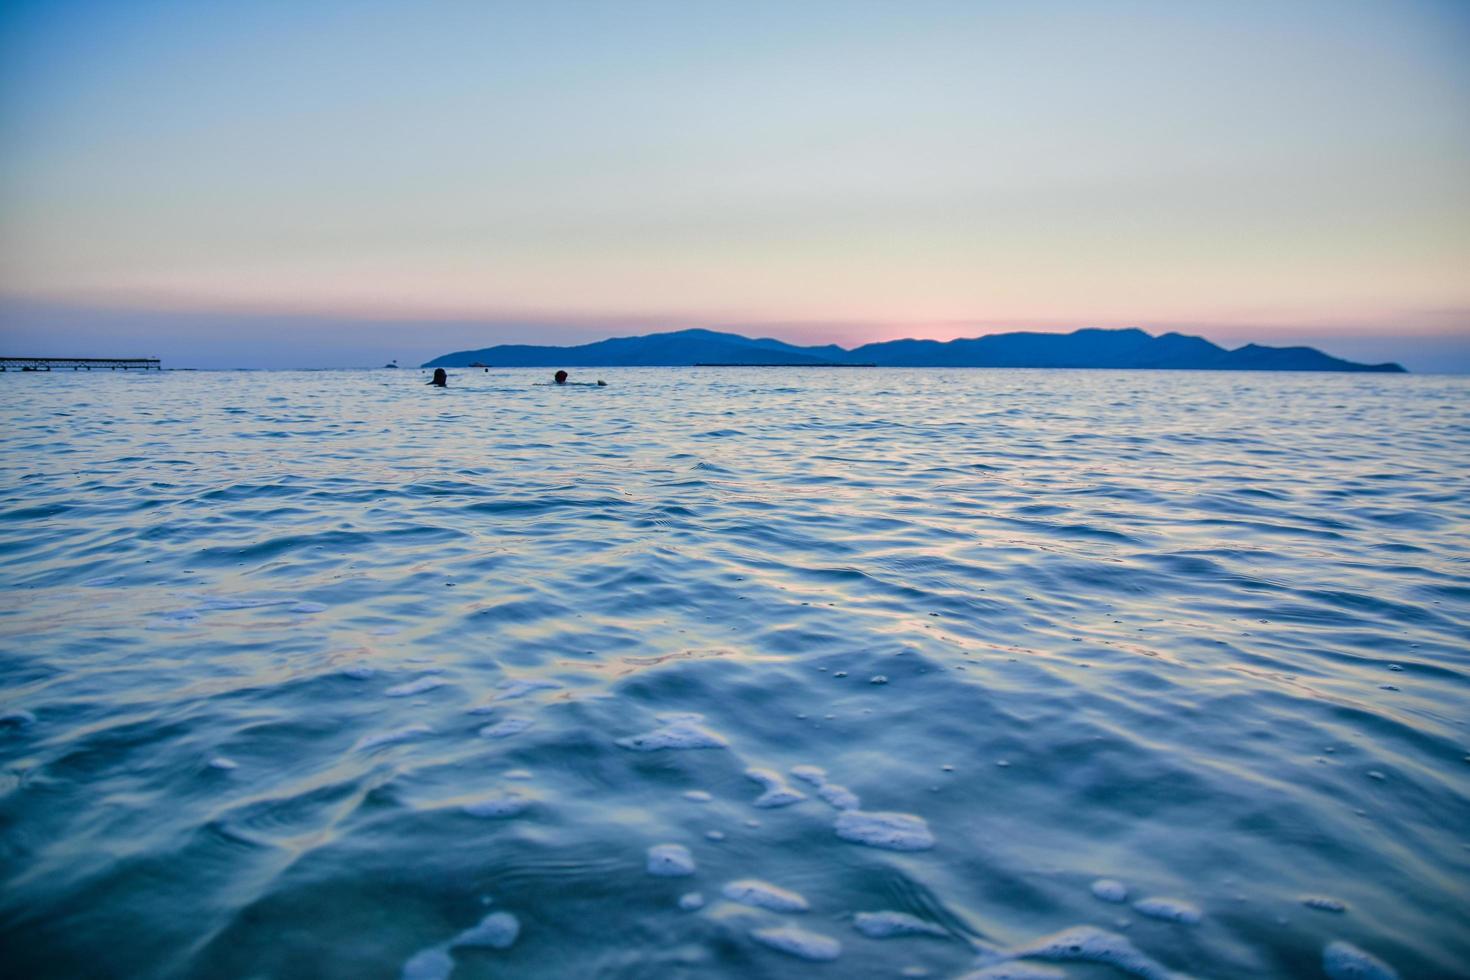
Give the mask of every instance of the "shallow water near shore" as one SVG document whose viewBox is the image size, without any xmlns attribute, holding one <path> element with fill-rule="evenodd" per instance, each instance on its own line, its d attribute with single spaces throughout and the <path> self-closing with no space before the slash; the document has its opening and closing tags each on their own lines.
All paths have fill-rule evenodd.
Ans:
<svg viewBox="0 0 1470 980">
<path fill-rule="evenodd" d="M 1086 925 L 1126 938 L 1136 976 L 1323 977 L 1326 945 L 1343 940 L 1412 978 L 1470 974 L 1470 379 L 1445 377 L 1053 371 L 601 369 L 607 389 L 533 387 L 547 372 L 458 370 L 439 391 L 418 371 L 0 376 L 0 975 L 23 977 L 955 977 L 1010 958 L 1079 978 L 1119 975 L 1101 959 L 1044 963 L 1047 935 Z"/>
</svg>

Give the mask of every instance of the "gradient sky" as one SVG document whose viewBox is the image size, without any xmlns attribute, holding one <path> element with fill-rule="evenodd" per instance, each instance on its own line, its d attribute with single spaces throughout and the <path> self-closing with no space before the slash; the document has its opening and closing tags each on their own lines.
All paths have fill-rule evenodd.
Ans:
<svg viewBox="0 0 1470 980">
<path fill-rule="evenodd" d="M 1344 356 L 1470 370 L 1470 4 L 1349 0 L 1197 3 L 671 2 L 68 2 L 0 5 L 0 342 L 19 353 L 155 354 L 197 366 L 362 364 L 507 341 L 570 341 L 700 324 L 806 342 L 968 336 L 1004 329 L 1134 325 L 1199 333 L 1221 342 L 1312 343 Z"/>
</svg>

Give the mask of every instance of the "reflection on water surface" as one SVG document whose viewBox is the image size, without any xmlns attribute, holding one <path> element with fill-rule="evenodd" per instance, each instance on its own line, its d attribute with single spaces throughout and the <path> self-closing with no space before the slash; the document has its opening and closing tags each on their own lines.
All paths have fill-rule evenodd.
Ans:
<svg viewBox="0 0 1470 980">
<path fill-rule="evenodd" d="M 1465 380 L 1430 377 L 1013 371 L 611 370 L 608 389 L 533 388 L 538 371 L 453 372 L 448 390 L 425 389 L 417 371 L 0 378 L 0 595 L 0 972 L 20 976 L 861 976 L 1062 975 L 1350 976 L 1364 950 L 1412 977 L 1464 971 L 1470 777 L 1467 697 L 1470 411 Z"/>
</svg>

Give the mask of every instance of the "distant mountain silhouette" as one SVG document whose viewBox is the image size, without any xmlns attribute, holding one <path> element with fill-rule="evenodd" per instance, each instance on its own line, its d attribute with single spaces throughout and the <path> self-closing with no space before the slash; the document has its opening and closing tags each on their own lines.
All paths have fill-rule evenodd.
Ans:
<svg viewBox="0 0 1470 980">
<path fill-rule="evenodd" d="M 1384 372 L 1404 372 L 1398 363 L 1368 365 L 1337 359 L 1310 347 L 1275 348 L 1251 344 L 1230 351 L 1204 339 L 1170 332 L 1157 337 L 1134 329 L 1082 329 L 1068 334 L 1016 332 L 943 342 L 909 339 L 867 344 L 849 351 L 838 346 L 797 346 L 773 339 L 751 339 L 734 334 L 697 329 L 614 339 L 573 346 L 504 345 L 447 354 L 425 363 L 423 367 L 466 367 L 476 362 L 495 367 L 688 366 L 697 364 L 782 365 L 864 365 L 916 367 L 1145 368 L 1159 369 Z"/>
</svg>

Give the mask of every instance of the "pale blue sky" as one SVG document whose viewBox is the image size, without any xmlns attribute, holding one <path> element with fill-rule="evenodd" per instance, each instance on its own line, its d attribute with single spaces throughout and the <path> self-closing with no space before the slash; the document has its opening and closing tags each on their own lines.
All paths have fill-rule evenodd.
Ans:
<svg viewBox="0 0 1470 980">
<path fill-rule="evenodd" d="M 1313 342 L 1344 355 L 1407 361 L 1458 348 L 1470 365 L 1470 3 L 713 3 L 62 3 L 0 8 L 0 340 L 116 353 L 153 352 L 194 363 L 321 364 L 428 356 L 460 343 L 568 339 L 689 325 L 728 326 L 805 341 L 972 335 L 1005 328 L 1128 325 L 1199 332 L 1222 342 Z M 187 328 L 146 310 L 204 313 Z"/>
</svg>

